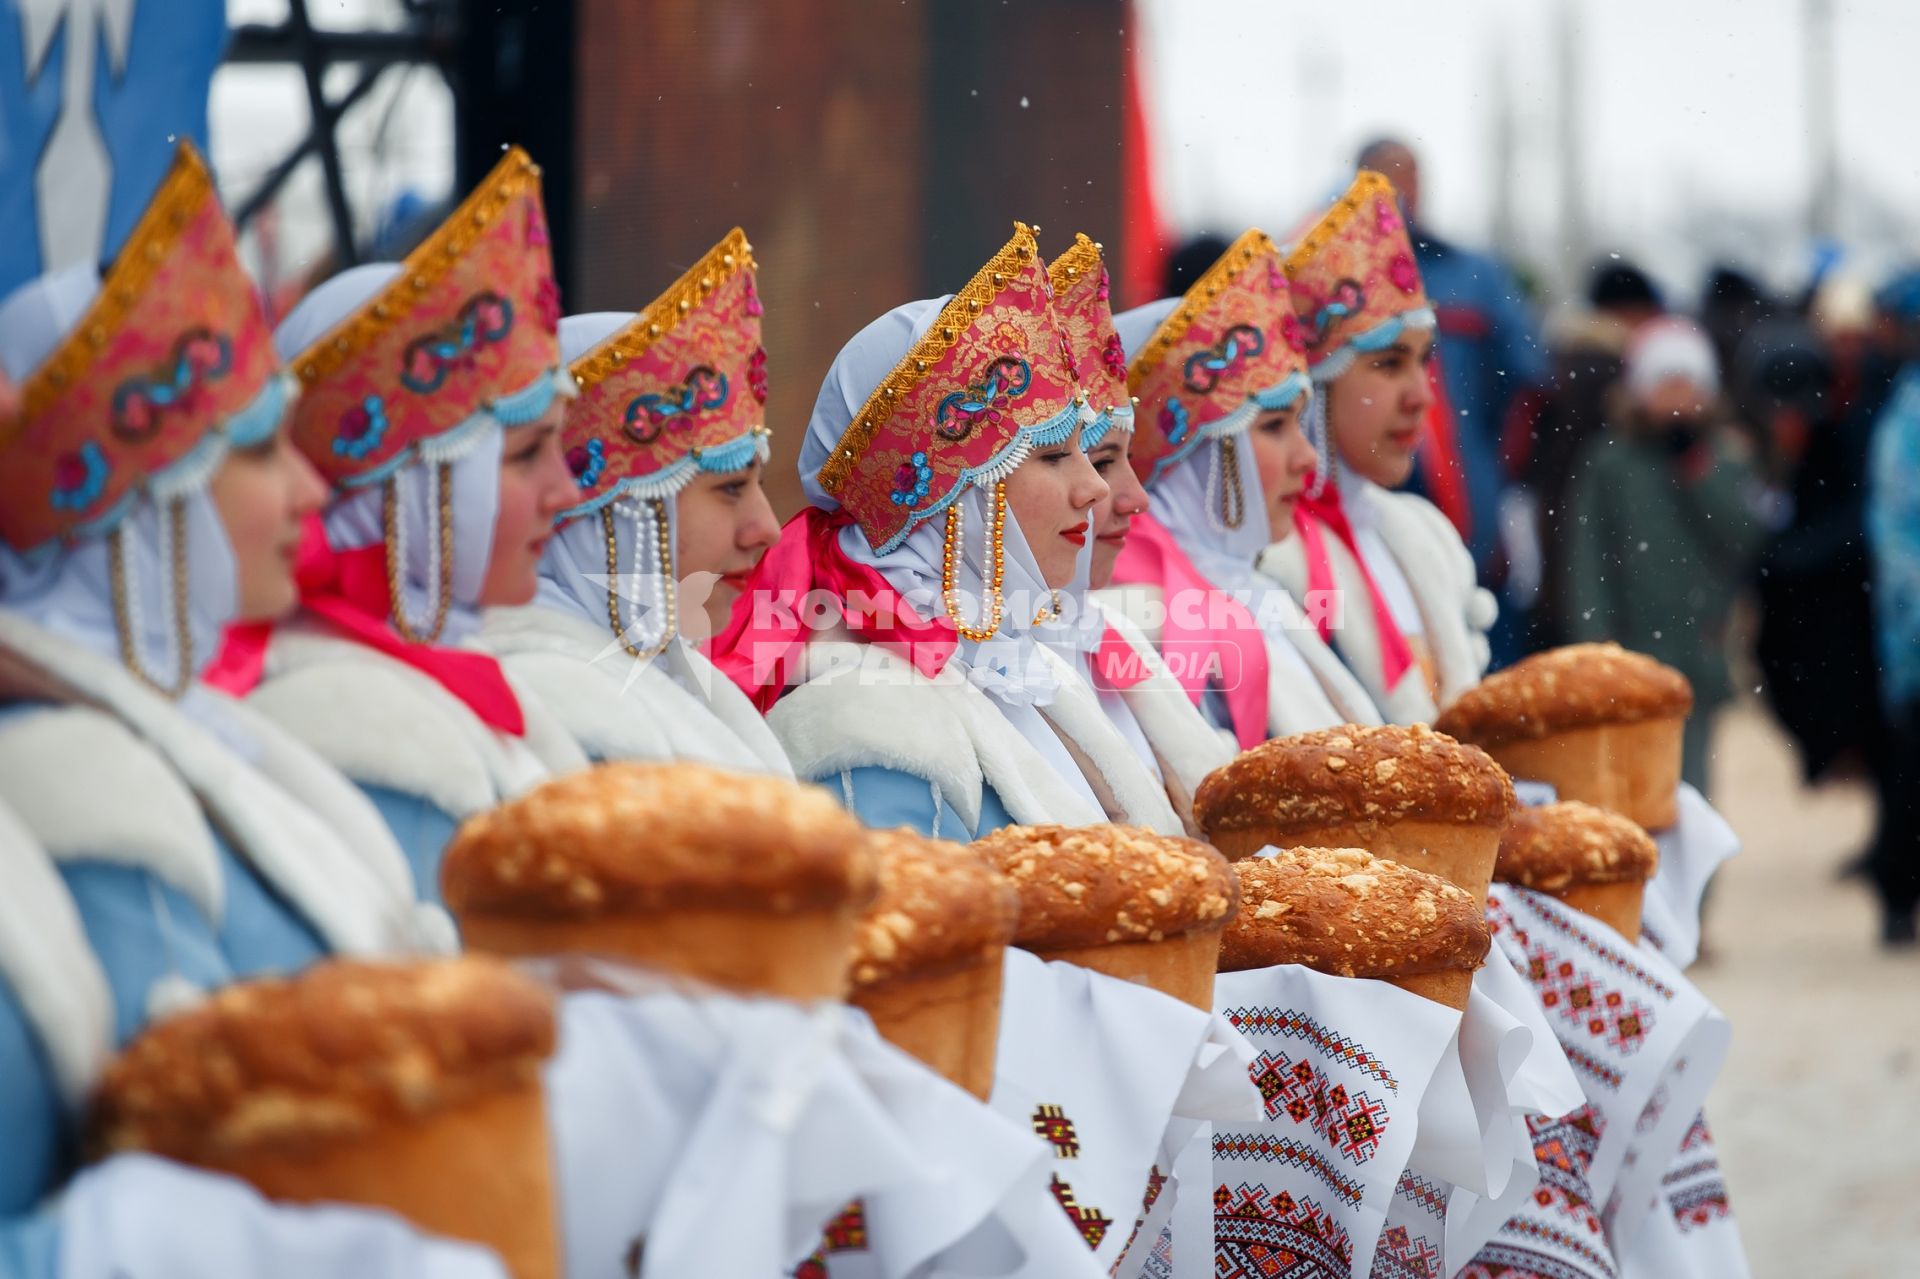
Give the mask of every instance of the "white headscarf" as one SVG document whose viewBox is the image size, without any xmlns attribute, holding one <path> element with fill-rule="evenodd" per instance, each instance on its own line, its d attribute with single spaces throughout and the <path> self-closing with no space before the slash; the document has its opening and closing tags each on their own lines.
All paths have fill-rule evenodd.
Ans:
<svg viewBox="0 0 1920 1279">
<path fill-rule="evenodd" d="M 1036 649 L 1040 630 L 1034 617 L 1053 597 L 1010 508 L 1004 526 L 1003 621 L 993 637 L 981 643 L 961 638 L 956 655 L 970 681 L 989 695 L 1023 737 L 1100 811 L 1093 791 L 1038 708 L 1052 703 L 1060 682 Z M 838 509 L 838 502 L 820 486 L 818 475 L 853 418 L 949 301 L 952 295 L 900 305 L 869 324 L 846 344 L 828 371 L 808 425 L 798 462 L 803 488 L 810 502 L 826 511 Z M 945 518 L 923 520 L 892 552 L 879 556 L 857 524 L 840 531 L 840 549 L 854 562 L 871 566 L 924 617 L 947 612 L 941 593 Z M 971 622 L 978 619 L 984 598 L 991 520 L 990 492 L 974 485 L 953 504 L 962 512 L 963 532 L 957 593 Z M 1085 555 L 1078 578 L 1084 588 Z"/>
<path fill-rule="evenodd" d="M 0 543 L 0 605 L 116 663 L 122 659 L 113 598 L 110 536 L 104 533 L 71 541 L 58 541 L 23 556 Z M 117 525 L 136 661 L 154 683 L 170 686 L 178 668 L 172 584 L 172 525 L 161 499 L 143 490 Z M 186 608 L 192 670 L 201 670 L 217 651 L 223 629 L 234 618 L 238 604 L 237 564 L 225 528 L 204 482 L 211 469 L 198 468 L 183 482 L 187 577 Z M 16 383 L 28 378 L 86 313 L 101 285 L 95 268 L 79 264 L 47 275 L 16 289 L 0 306 L 0 367 Z M 182 708 L 193 711 L 195 699 L 187 697 Z"/>
<path fill-rule="evenodd" d="M 456 644 L 478 628 L 477 603 L 487 575 L 498 508 L 499 475 L 504 439 L 503 427 L 489 418 L 472 428 L 451 460 L 453 532 L 452 605 L 438 643 Z M 400 534 L 405 568 L 402 591 L 409 619 L 431 618 L 438 602 L 434 582 L 438 543 L 437 466 L 415 457 L 398 470 Z M 335 276 L 308 293 L 275 330 L 274 341 L 281 358 L 289 362 L 379 292 L 401 269 L 397 264 L 379 263 L 352 268 Z M 322 514 L 329 545 L 340 552 L 378 544 L 384 539 L 383 482 L 337 495 Z"/>
</svg>

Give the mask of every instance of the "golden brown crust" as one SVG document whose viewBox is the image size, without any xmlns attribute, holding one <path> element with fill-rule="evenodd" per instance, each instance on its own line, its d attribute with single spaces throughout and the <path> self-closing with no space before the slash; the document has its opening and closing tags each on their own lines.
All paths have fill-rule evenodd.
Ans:
<svg viewBox="0 0 1920 1279">
<path fill-rule="evenodd" d="M 255 980 L 227 986 L 196 1007 L 146 1028 L 104 1071 L 93 1100 L 89 1131 L 97 1151 L 144 1150 L 195 1164 L 218 1163 L 244 1152 L 305 1146 L 364 1135 L 384 1123 L 418 1119 L 497 1090 L 537 1081 L 540 1064 L 555 1048 L 553 1001 L 545 989 L 495 958 L 468 957 L 389 963 L 336 960 L 322 962 L 291 979 Z"/>
<path fill-rule="evenodd" d="M 1693 699 L 1690 683 L 1682 673 L 1653 659 L 1609 642 L 1569 645 L 1535 654 L 1487 677 L 1466 692 L 1436 719 L 1436 727 L 1465 741 L 1491 746 L 1580 728 L 1637 722 L 1689 714 Z"/>
<path fill-rule="evenodd" d="M 1271 834 L 1284 846 L 1286 833 L 1354 822 L 1440 821 L 1463 825 L 1503 826 L 1516 804 L 1511 780 L 1485 752 L 1421 725 L 1349 725 L 1267 741 L 1207 775 L 1195 793 L 1194 819 L 1209 837 L 1249 829 Z"/>
<path fill-rule="evenodd" d="M 1021 948 L 1045 950 L 1119 942 L 1155 941 L 1222 924 L 1234 912 L 1238 890 L 1226 859 L 1207 843 L 1118 824 L 1081 826 L 1011 826 L 995 831 L 972 844 L 1015 883 L 1020 899 L 1020 918 L 1016 941 Z"/>
<path fill-rule="evenodd" d="M 443 895 L 452 912 L 564 919 L 583 919 L 677 908 L 718 907 L 777 913 L 848 906 L 863 910 L 876 889 L 876 872 L 861 823 L 819 788 L 772 777 L 733 773 L 697 764 L 615 762 L 550 780 L 526 794 L 467 821 L 449 844 L 442 870 Z"/>
<path fill-rule="evenodd" d="M 1292 963 L 1337 976 L 1371 978 L 1478 969 L 1487 952 L 1491 936 L 1475 897 L 1448 881 L 1354 849 L 1295 848 L 1232 864 L 1241 884 L 1241 908 L 1223 936 L 1218 970 L 1228 972 Z"/>
<path fill-rule="evenodd" d="M 856 938 L 851 973 L 855 991 L 907 976 L 926 976 L 989 959 L 1013 941 L 1020 911 L 1020 896 L 1010 881 L 975 851 L 963 845 L 923 837 L 907 828 L 872 832 L 867 840 L 877 859 L 880 891 L 861 921 Z"/>
<path fill-rule="evenodd" d="M 1658 845 L 1638 824 L 1623 816 L 1589 804 L 1571 801 L 1521 809 L 1503 834 L 1494 876 L 1496 880 L 1555 894 L 1571 887 L 1650 880 L 1658 868 Z"/>
</svg>

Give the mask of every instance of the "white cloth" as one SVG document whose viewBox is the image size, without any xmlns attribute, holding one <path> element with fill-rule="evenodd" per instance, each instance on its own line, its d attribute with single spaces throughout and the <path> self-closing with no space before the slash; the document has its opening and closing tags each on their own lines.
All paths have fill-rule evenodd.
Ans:
<svg viewBox="0 0 1920 1279">
<path fill-rule="evenodd" d="M 1040 1133 L 1052 1152 L 1046 1192 L 1064 1217 L 1076 1227 L 1102 1273 L 1111 1273 L 1146 1220 L 1165 1182 L 1166 1170 L 1157 1166 L 1175 1118 L 1198 1120 L 1258 1113 L 1258 1101 L 1244 1073 L 1251 1054 L 1239 1035 L 1212 1015 L 1155 991 L 1069 964 L 1044 962 L 1025 951 L 1008 951 L 1000 1037 L 991 1107 L 1009 1121 Z M 1054 1272 L 1030 1264 L 1014 1273 L 1036 1279 Z"/>
<path fill-rule="evenodd" d="M 638 1244 L 639 1276 L 777 1275 L 837 1242 L 841 1270 L 892 1277 L 910 1275 L 975 1234 L 1045 1156 L 1036 1139 L 880 1039 L 864 1016 L 837 1004 L 811 1006 L 693 991 L 634 970 L 594 963 L 590 970 L 614 991 L 570 994 L 562 1003 L 561 1045 L 546 1074 L 569 1275 L 576 1279 L 624 1279 Z"/>
<path fill-rule="evenodd" d="M 1488 911 L 1497 945 L 1534 987 L 1535 995 L 1579 1079 L 1592 1113 L 1594 1146 L 1586 1177 L 1616 1245 L 1628 1244 L 1642 1223 L 1660 1182 L 1724 1059 L 1730 1037 L 1726 1021 L 1676 967 L 1649 946 L 1633 946 L 1605 925 L 1549 897 L 1498 883 L 1490 892 Z"/>
<path fill-rule="evenodd" d="M 1013 727 L 1058 772 L 1067 785 L 1099 810 L 1096 794 L 1040 710 L 1051 702 L 1058 688 L 1057 671 L 1034 652 L 1037 641 L 1035 618 L 1053 598 L 1010 509 L 1003 528 L 1005 611 L 998 632 L 984 644 L 962 639 L 954 659 L 972 682 L 993 698 Z M 905 304 L 877 318 L 848 342 L 827 371 L 798 458 L 803 488 L 812 504 L 831 511 L 839 504 L 819 485 L 818 474 L 856 413 L 938 315 L 948 297 Z M 858 525 L 848 525 L 839 535 L 841 549 L 852 561 L 873 567 L 923 618 L 945 614 L 942 581 L 945 516 L 922 521 L 891 553 L 877 554 Z M 982 612 L 991 527 L 990 495 L 976 485 L 956 500 L 964 522 L 957 593 L 971 622 Z"/>
<path fill-rule="evenodd" d="M 1256 1251 L 1288 1250 L 1317 1262 L 1313 1275 L 1365 1276 L 1427 1113 L 1423 1098 L 1460 1025 L 1460 1013 L 1382 982 L 1332 977 L 1293 964 L 1219 975 L 1214 1007 L 1251 1040 L 1258 1054 L 1249 1073 L 1264 1098 L 1264 1122 L 1216 1126 L 1211 1139 L 1211 1247 L 1175 1232 L 1171 1248 L 1175 1276 L 1262 1274 Z"/>
<path fill-rule="evenodd" d="M 1388 1212 L 1381 1262 L 1431 1256 L 1445 1259 L 1450 1274 L 1475 1255 L 1534 1194 L 1540 1177 L 1530 1125 L 1575 1111 L 1585 1103 L 1581 1087 L 1528 987 L 1496 946 L 1476 975 L 1457 1035 L 1434 1070 L 1421 1104 L 1418 1138 Z"/>
<path fill-rule="evenodd" d="M 61 1233 L 59 1279 L 223 1279 L 228 1276 L 273 1275 L 277 1279 L 335 1279 L 343 1275 L 386 1279 L 509 1279 L 498 1257 L 484 1247 L 421 1234 L 391 1213 L 340 1205 L 296 1206 L 271 1203 L 243 1182 L 143 1155 L 122 1155 L 83 1171 L 65 1188 L 58 1208 Z"/>
<path fill-rule="evenodd" d="M 1620 1255 L 1622 1279 L 1746 1279 L 1751 1274 L 1712 1138 L 1703 1116 L 1695 1120 L 1662 1180 L 1659 1198 L 1636 1239 Z"/>
<path fill-rule="evenodd" d="M 1696 788 L 1682 782 L 1678 793 L 1676 826 L 1655 836 L 1661 854 L 1654 879 L 1648 884 L 1642 911 L 1643 938 L 1679 969 L 1689 968 L 1697 957 L 1700 940 L 1700 910 L 1706 887 L 1719 867 L 1741 851 L 1741 841 L 1732 828 Z"/>
</svg>

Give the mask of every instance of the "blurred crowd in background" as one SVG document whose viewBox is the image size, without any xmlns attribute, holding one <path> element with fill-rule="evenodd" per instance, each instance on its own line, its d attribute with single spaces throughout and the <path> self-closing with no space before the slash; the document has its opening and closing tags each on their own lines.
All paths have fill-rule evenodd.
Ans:
<svg viewBox="0 0 1920 1279">
<path fill-rule="evenodd" d="M 1868 881 L 1881 898 L 1887 942 L 1910 942 L 1920 887 L 1920 264 L 1879 281 L 1852 274 L 1840 258 L 1785 296 L 1734 265 L 1715 265 L 1700 282 L 1656 280 L 1622 252 L 1606 252 L 1589 266 L 1584 297 L 1543 321 L 1537 293 L 1501 256 L 1437 236 L 1421 219 L 1419 157 L 1406 142 L 1384 137 L 1361 148 L 1356 163 L 1385 172 L 1403 194 L 1422 273 L 1439 315 L 1434 406 L 1415 484 L 1457 525 L 1502 606 L 1493 665 L 1561 644 L 1609 638 L 1683 670 L 1696 690 L 1685 763 L 1686 779 L 1710 794 L 1713 713 L 1742 690 L 1760 695 L 1795 743 L 1808 782 L 1860 777 L 1874 786 L 1880 808 L 1876 836 L 1835 870 Z M 1228 244 L 1224 235 L 1197 234 L 1168 257 L 1165 293 L 1182 292 Z"/>
</svg>

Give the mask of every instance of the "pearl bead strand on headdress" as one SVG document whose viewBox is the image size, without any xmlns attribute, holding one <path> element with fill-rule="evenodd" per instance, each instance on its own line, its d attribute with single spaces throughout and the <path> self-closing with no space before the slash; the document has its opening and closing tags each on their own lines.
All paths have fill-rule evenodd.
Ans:
<svg viewBox="0 0 1920 1279">
<path fill-rule="evenodd" d="M 658 610 L 663 619 L 662 631 L 656 642 L 643 646 L 631 643 L 622 615 L 618 585 L 620 577 L 614 505 L 602 507 L 602 522 L 607 550 L 608 617 L 615 636 L 632 657 L 644 661 L 663 653 L 677 632 L 677 593 L 672 580 L 672 557 L 666 504 L 661 498 L 646 499 L 644 508 L 626 504 L 633 526 L 636 565 L 650 559 L 656 563 L 658 574 L 646 574 L 654 600 L 648 611 Z"/>
<path fill-rule="evenodd" d="M 399 507 L 398 488 L 402 472 L 388 479 L 384 488 L 383 513 L 390 606 L 393 625 L 402 638 L 411 643 L 432 643 L 442 635 L 450 610 L 452 599 L 453 536 L 450 462 L 440 462 L 429 467 L 427 473 L 433 492 L 428 503 L 438 521 L 437 535 L 429 561 L 428 594 L 435 599 L 433 622 L 423 631 L 416 629 L 407 615 L 404 591 L 405 547 L 403 520 Z"/>
<path fill-rule="evenodd" d="M 188 614 L 188 567 L 186 499 L 176 498 L 165 503 L 162 528 L 167 544 L 162 563 L 169 579 L 165 596 L 170 607 L 176 668 L 171 682 L 163 683 L 149 672 L 139 649 L 140 619 L 137 592 L 130 589 L 124 524 L 115 528 L 108 536 L 109 582 L 119 649 L 123 665 L 142 682 L 169 699 L 184 694 L 194 675 L 191 632 Z"/>
</svg>

